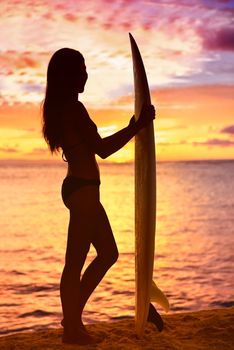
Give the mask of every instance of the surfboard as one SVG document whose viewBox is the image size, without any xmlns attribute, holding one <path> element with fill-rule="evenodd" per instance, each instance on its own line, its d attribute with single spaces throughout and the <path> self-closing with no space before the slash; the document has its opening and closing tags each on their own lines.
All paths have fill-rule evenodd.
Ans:
<svg viewBox="0 0 234 350">
<path fill-rule="evenodd" d="M 153 121 L 148 126 L 141 130 L 135 137 L 135 318 L 136 332 L 138 337 L 142 336 L 144 332 L 147 320 L 154 322 L 161 331 L 162 325 L 162 320 L 160 316 L 154 308 L 150 301 L 158 302 L 167 312 L 169 308 L 169 303 L 165 296 L 152 280 L 154 263 L 155 239 L 156 217 L 156 162 L 155 151 L 154 128 Z M 131 46 L 133 67 L 135 98 L 135 118 L 138 120 L 143 104 L 151 105 L 151 101 L 149 88 L 144 66 L 139 49 L 132 35 L 129 32 Z"/>
</svg>

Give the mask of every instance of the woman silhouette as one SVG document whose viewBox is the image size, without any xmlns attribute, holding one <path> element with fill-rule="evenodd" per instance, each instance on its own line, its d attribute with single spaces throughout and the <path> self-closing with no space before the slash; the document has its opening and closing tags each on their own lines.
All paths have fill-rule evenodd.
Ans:
<svg viewBox="0 0 234 350">
<path fill-rule="evenodd" d="M 63 314 L 62 324 L 64 328 L 63 342 L 67 343 L 88 344 L 94 341 L 82 322 L 82 313 L 85 305 L 91 294 L 100 282 L 108 270 L 116 261 L 118 257 L 118 252 L 116 244 L 107 215 L 99 199 L 99 188 L 100 182 L 99 169 L 95 158 L 95 154 L 105 158 L 122 148 L 136 133 L 150 123 L 155 117 L 154 106 L 144 107 L 137 122 L 132 116 L 127 127 L 108 137 L 102 139 L 97 131 L 95 123 L 91 120 L 85 107 L 78 99 L 78 94 L 83 92 L 88 77 L 84 59 L 80 52 L 69 48 L 63 48 L 54 53 L 49 63 L 47 73 L 47 84 L 46 93 L 43 105 L 43 135 L 52 153 L 62 150 L 64 159 L 68 164 L 67 175 L 62 184 L 62 198 L 65 205 L 70 210 L 70 216 L 64 269 L 61 277 L 60 292 Z M 81 278 L 81 274 L 91 243 L 95 247 L 97 255 L 87 268 Z"/>
</svg>

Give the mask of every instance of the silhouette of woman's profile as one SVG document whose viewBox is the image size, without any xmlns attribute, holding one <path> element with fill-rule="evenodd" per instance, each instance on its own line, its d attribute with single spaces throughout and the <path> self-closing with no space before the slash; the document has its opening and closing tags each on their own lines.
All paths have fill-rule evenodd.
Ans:
<svg viewBox="0 0 234 350">
<path fill-rule="evenodd" d="M 45 97 L 43 105 L 43 135 L 52 153 L 62 150 L 64 159 L 68 165 L 67 175 L 62 184 L 62 198 L 65 205 L 70 210 L 70 215 L 65 262 L 60 285 L 60 292 L 63 315 L 62 324 L 64 328 L 62 341 L 66 343 L 85 344 L 96 342 L 86 329 L 82 321 L 82 312 L 88 299 L 108 270 L 116 261 L 118 257 L 118 250 L 107 215 L 99 199 L 99 190 L 100 180 L 99 169 L 95 157 L 95 153 L 104 159 L 120 149 L 143 128 L 149 124 L 155 117 L 155 111 L 153 106 L 144 106 L 140 116 L 137 121 L 132 117 L 127 127 L 108 137 L 101 138 L 94 123 L 91 119 L 85 107 L 78 99 L 79 93 L 83 93 L 88 76 L 86 70 L 85 61 L 81 53 L 73 49 L 63 48 L 54 53 L 50 60 L 47 72 L 47 84 Z M 97 255 L 81 276 L 81 272 L 83 267 L 91 244 L 96 248 Z"/>
</svg>

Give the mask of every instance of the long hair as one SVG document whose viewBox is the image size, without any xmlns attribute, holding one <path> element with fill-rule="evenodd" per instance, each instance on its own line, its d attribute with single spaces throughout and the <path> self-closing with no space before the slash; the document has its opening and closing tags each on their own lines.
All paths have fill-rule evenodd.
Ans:
<svg viewBox="0 0 234 350">
<path fill-rule="evenodd" d="M 42 121 L 43 123 L 42 132 L 52 154 L 53 153 L 59 151 L 61 145 L 62 123 L 62 115 L 65 105 L 68 100 L 70 95 L 76 91 L 78 92 L 77 88 L 79 84 L 79 79 L 81 66 L 84 61 L 84 59 L 81 53 L 73 49 L 67 48 L 62 48 L 54 53 L 49 62 L 47 72 L 47 83 L 45 97 L 42 107 Z"/>
</svg>

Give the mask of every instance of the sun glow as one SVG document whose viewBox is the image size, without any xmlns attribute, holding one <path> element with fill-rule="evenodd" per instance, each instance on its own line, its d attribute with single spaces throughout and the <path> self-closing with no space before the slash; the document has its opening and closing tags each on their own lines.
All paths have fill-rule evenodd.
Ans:
<svg viewBox="0 0 234 350">
<path fill-rule="evenodd" d="M 234 109 L 233 98 L 233 52 L 232 33 L 229 27 L 231 13 L 229 4 L 214 1 L 209 6 L 202 2 L 199 6 L 193 1 L 185 5 L 183 1 L 171 1 L 170 6 L 162 1 L 156 3 L 142 0 L 138 2 L 114 2 L 107 5 L 103 0 L 75 2 L 70 0 L 57 3 L 52 1 L 37 3 L 26 1 L 19 1 L 15 4 L 10 1 L 1 1 L 0 8 L 1 15 L 0 34 L 2 36 L 0 56 L 0 133 L 0 158 L 46 158 L 50 155 L 41 136 L 41 127 L 40 104 L 44 97 L 47 65 L 52 53 L 62 47 L 72 47 L 81 51 L 84 55 L 89 76 L 84 93 L 80 97 L 97 125 L 102 137 L 107 136 L 128 125 L 134 109 L 132 61 L 128 36 L 128 32 L 132 32 L 138 43 L 144 60 L 152 95 L 152 103 L 157 107 L 157 116 L 155 124 L 158 157 L 162 160 L 181 159 L 234 158 L 233 132 L 225 132 L 221 130 L 232 130 Z M 133 142 L 112 156 L 111 161 L 128 161 L 133 159 Z M 216 21 L 212 21 L 215 13 Z"/>
</svg>

